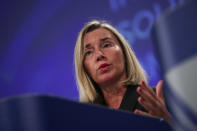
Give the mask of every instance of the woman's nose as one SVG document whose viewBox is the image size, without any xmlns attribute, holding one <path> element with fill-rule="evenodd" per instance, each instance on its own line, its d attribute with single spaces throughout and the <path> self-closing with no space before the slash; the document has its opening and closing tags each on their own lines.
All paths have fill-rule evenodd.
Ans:
<svg viewBox="0 0 197 131">
<path fill-rule="evenodd" d="M 105 57 L 102 51 L 101 50 L 97 50 L 95 53 L 96 61 L 99 61 L 105 58 Z"/>
</svg>

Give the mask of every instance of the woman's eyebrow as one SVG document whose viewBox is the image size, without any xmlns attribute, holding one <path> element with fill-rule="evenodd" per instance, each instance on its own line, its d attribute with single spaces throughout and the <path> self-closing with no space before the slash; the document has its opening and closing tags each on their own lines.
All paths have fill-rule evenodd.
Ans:
<svg viewBox="0 0 197 131">
<path fill-rule="evenodd" d="M 103 37 L 105 38 L 101 38 L 100 41 L 101 42 L 103 42 L 107 40 L 114 40 L 110 37 Z M 88 49 L 92 48 L 91 43 L 87 43 L 89 44 L 86 44 L 84 48 L 85 50 Z"/>
<path fill-rule="evenodd" d="M 85 45 L 85 49 L 91 48 L 91 44 L 89 43 Z"/>
<path fill-rule="evenodd" d="M 101 38 L 100 41 L 102 42 L 108 40 L 114 40 L 110 37 L 103 37 L 105 38 Z"/>
</svg>

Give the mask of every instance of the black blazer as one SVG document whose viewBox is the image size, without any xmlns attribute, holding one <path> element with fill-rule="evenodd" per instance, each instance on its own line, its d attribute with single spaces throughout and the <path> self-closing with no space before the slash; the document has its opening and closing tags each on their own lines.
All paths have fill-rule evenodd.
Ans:
<svg viewBox="0 0 197 131">
<path fill-rule="evenodd" d="M 147 112 L 139 103 L 138 100 L 139 95 L 136 90 L 139 85 L 130 85 L 126 87 L 127 89 L 124 96 L 123 95 L 123 99 L 120 105 L 119 109 L 122 110 L 126 111 L 133 112 L 136 110 L 134 109 L 138 109 L 142 111 Z M 97 87 L 97 92 L 100 94 L 99 97 L 98 96 L 92 104 L 96 104 L 104 106 L 107 106 L 107 104 L 104 99 L 104 97 L 99 89 Z"/>
<path fill-rule="evenodd" d="M 136 90 L 138 86 L 139 85 L 131 85 L 126 87 L 127 89 L 127 91 L 126 91 L 122 101 L 120 105 L 119 109 L 127 111 L 133 112 L 136 110 L 134 109 L 139 109 L 139 110 L 147 112 L 140 104 L 138 101 L 139 94 L 138 94 Z"/>
</svg>

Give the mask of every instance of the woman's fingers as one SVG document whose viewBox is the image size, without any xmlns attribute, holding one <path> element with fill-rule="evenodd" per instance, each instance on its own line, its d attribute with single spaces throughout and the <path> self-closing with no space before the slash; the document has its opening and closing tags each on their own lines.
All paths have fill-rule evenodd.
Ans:
<svg viewBox="0 0 197 131">
<path fill-rule="evenodd" d="M 162 90 L 163 86 L 163 81 L 161 80 L 157 83 L 156 90 L 156 94 L 158 98 L 164 99 L 163 92 L 163 88 Z"/>
<path fill-rule="evenodd" d="M 143 80 L 141 83 L 141 86 L 140 86 L 143 90 L 148 92 L 148 94 L 149 94 L 153 97 L 155 98 L 156 96 L 155 97 L 155 93 Z"/>
<path fill-rule="evenodd" d="M 138 97 L 138 102 L 149 112 L 147 113 L 139 111 L 138 114 L 147 115 L 148 113 L 148 116 L 158 117 L 163 118 L 168 121 L 170 120 L 170 115 L 168 111 L 167 110 L 164 99 L 163 94 L 162 85 L 163 87 L 163 81 L 159 81 L 156 87 L 156 94 L 143 80 L 141 86 L 137 88 L 137 91 L 140 95 L 139 99 Z"/>
<path fill-rule="evenodd" d="M 134 111 L 134 113 L 146 116 L 152 116 L 148 113 L 144 112 L 137 109 Z"/>
<path fill-rule="evenodd" d="M 138 97 L 138 102 L 147 110 L 154 110 L 155 108 L 156 105 L 157 107 L 157 103 L 155 102 L 157 102 L 154 97 L 151 96 L 153 95 L 148 94 L 150 93 L 146 91 L 141 89 L 139 86 L 137 89 L 137 91 L 140 95 L 139 99 Z"/>
<path fill-rule="evenodd" d="M 151 114 L 153 113 L 151 112 L 147 113 L 137 109 L 133 112 L 136 114 L 138 114 L 151 117 L 160 118 Z"/>
<path fill-rule="evenodd" d="M 146 100 L 141 97 L 140 98 L 139 96 L 138 101 L 147 111 L 151 112 L 155 112 L 155 108 L 156 106 L 154 102 L 150 102 Z"/>
<path fill-rule="evenodd" d="M 137 91 L 143 99 L 140 99 L 138 100 L 139 102 L 146 110 L 156 112 L 154 111 L 158 108 L 154 108 L 159 106 L 158 105 L 161 103 L 158 101 L 158 99 L 155 93 L 152 88 L 150 88 L 144 81 L 140 82 L 142 83 L 140 87 L 137 88 Z"/>
</svg>

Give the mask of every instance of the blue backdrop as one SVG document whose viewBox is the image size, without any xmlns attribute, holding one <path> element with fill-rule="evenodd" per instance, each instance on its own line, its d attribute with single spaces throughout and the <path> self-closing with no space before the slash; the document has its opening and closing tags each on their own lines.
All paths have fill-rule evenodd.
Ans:
<svg viewBox="0 0 197 131">
<path fill-rule="evenodd" d="M 93 19 L 106 20 L 116 27 L 126 38 L 134 50 L 141 63 L 149 75 L 149 83 L 151 86 L 156 84 L 159 79 L 161 79 L 159 65 L 155 56 L 150 35 L 151 29 L 154 22 L 166 8 L 172 8 L 177 4 L 182 4 L 183 0 L 118 0 L 46 0 L 9 0 L 0 2 L 0 30 L 1 28 L 0 35 L 0 98 L 27 93 L 45 93 L 76 100 L 78 99 L 78 94 L 76 86 L 73 60 L 74 48 L 77 36 L 80 30 L 86 22 Z"/>
</svg>

